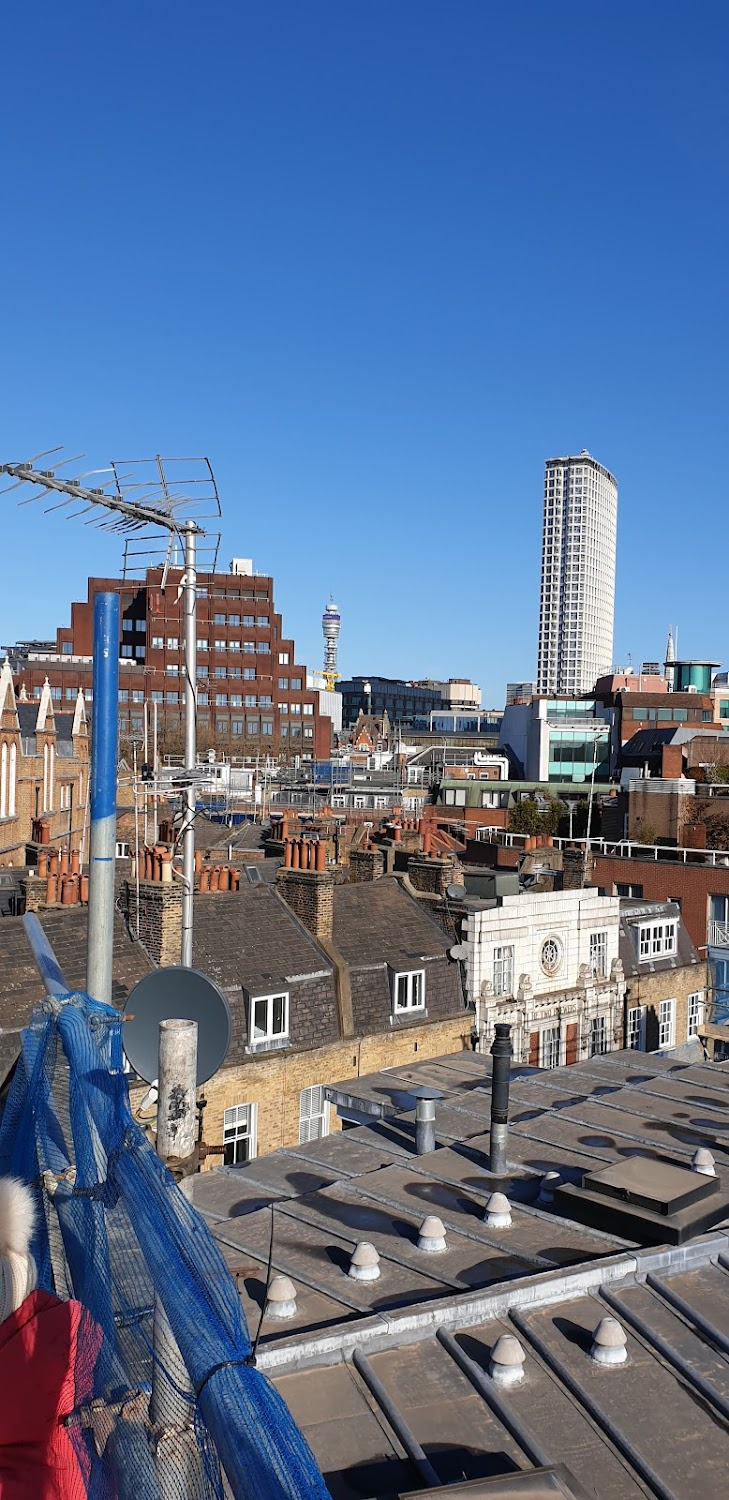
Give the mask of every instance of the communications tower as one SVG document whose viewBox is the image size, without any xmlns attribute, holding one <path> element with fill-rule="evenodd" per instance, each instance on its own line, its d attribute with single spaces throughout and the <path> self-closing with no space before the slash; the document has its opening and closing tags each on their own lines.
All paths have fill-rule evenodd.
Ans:
<svg viewBox="0 0 729 1500">
<path fill-rule="evenodd" d="M 325 644 L 323 674 L 328 690 L 333 691 L 339 675 L 337 661 L 338 641 L 341 625 L 340 613 L 331 595 L 322 617 L 322 630 Z"/>
</svg>

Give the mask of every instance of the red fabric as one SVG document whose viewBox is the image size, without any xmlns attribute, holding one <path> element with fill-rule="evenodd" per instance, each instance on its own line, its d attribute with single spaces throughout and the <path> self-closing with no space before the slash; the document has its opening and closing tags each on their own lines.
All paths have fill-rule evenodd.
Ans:
<svg viewBox="0 0 729 1500">
<path fill-rule="evenodd" d="M 38 1289 L 23 1301 L 21 1307 L 0 1325 L 0 1500 L 86 1500 L 87 1486 L 77 1455 L 62 1419 L 91 1396 L 91 1379 L 100 1341 L 99 1331 L 80 1302 L 63 1300 Z"/>
</svg>

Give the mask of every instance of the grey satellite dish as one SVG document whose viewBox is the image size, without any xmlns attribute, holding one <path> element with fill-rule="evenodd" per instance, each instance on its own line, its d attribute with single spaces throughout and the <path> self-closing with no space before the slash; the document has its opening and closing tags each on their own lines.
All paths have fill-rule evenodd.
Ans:
<svg viewBox="0 0 729 1500">
<path fill-rule="evenodd" d="M 464 961 L 467 959 L 468 953 L 467 945 L 463 944 L 455 944 L 448 950 L 450 959 Z"/>
<path fill-rule="evenodd" d="M 224 994 L 214 982 L 200 972 L 180 966 L 161 967 L 147 975 L 134 986 L 125 1002 L 124 1015 L 131 1017 L 123 1027 L 124 1050 L 131 1066 L 144 1081 L 151 1084 L 158 1076 L 159 1022 L 171 1019 L 195 1020 L 198 1024 L 197 1083 L 201 1085 L 215 1074 L 224 1061 L 230 1045 L 231 1025 L 229 1006 Z"/>
<path fill-rule="evenodd" d="M 462 885 L 450 884 L 446 890 L 446 894 L 449 900 L 462 900 L 465 894 L 465 887 Z"/>
</svg>

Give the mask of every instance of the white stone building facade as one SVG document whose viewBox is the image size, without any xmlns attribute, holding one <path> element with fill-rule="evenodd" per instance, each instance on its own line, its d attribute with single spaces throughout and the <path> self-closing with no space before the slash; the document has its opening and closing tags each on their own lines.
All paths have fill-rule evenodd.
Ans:
<svg viewBox="0 0 729 1500">
<path fill-rule="evenodd" d="M 545 472 L 537 685 L 538 694 L 578 694 L 590 691 L 599 677 L 608 673 L 612 665 L 618 492 L 615 477 L 584 450 L 579 456 L 548 459 Z"/>
<path fill-rule="evenodd" d="M 557 1067 L 622 1047 L 625 983 L 619 952 L 620 898 L 603 896 L 590 888 L 586 889 L 505 896 L 496 907 L 474 907 L 463 922 L 469 999 L 475 1004 L 479 1050 L 489 1051 L 496 1021 L 511 1023 L 514 1062 L 542 1067 Z"/>
</svg>

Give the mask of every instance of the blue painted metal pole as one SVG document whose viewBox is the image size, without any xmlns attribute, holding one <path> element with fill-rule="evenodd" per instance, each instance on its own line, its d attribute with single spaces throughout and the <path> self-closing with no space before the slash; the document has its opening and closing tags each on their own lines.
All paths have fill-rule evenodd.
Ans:
<svg viewBox="0 0 729 1500">
<path fill-rule="evenodd" d="M 94 600 L 93 647 L 93 691 L 91 760 L 89 892 L 87 957 L 87 992 L 94 1000 L 111 1005 L 112 989 L 113 936 L 115 880 L 118 722 L 119 633 L 119 594 L 115 593 L 96 593 Z"/>
<path fill-rule="evenodd" d="M 47 994 L 60 1000 L 69 994 L 69 988 L 47 937 L 43 930 L 39 919 L 35 913 L 26 913 L 23 918 L 25 930 L 40 976 L 44 983 Z"/>
</svg>

